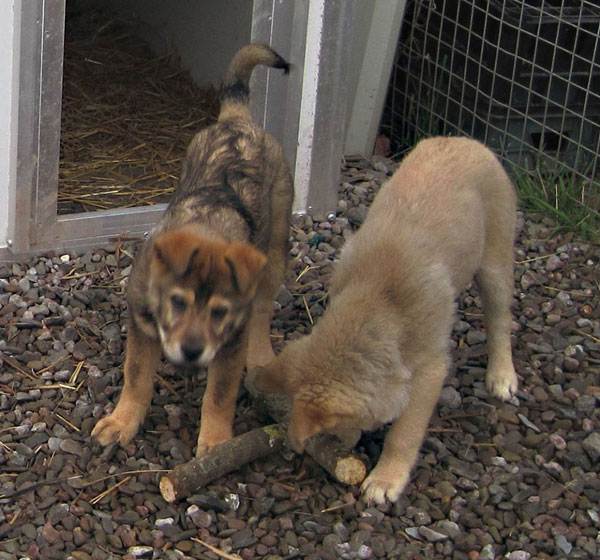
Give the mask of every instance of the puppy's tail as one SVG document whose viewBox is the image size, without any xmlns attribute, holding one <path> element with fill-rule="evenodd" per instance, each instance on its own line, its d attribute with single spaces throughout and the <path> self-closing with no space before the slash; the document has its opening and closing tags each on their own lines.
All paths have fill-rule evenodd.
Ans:
<svg viewBox="0 0 600 560">
<path fill-rule="evenodd" d="M 255 66 L 260 65 L 283 69 L 286 75 L 289 71 L 290 65 L 277 53 L 268 46 L 260 44 L 249 44 L 238 51 L 231 62 L 226 74 L 220 96 L 221 107 L 218 120 L 221 121 L 241 118 L 245 120 L 251 120 L 249 104 L 249 82 L 251 74 Z"/>
</svg>

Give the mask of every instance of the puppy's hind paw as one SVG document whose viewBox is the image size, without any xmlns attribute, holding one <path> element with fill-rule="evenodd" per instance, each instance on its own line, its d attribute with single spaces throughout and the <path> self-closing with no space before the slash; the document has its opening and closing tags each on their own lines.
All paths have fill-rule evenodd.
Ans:
<svg viewBox="0 0 600 560">
<path fill-rule="evenodd" d="M 392 503 L 398 500 L 404 490 L 409 478 L 409 473 L 404 471 L 400 466 L 398 471 L 392 475 L 385 472 L 385 469 L 380 469 L 376 466 L 365 480 L 361 486 L 361 492 L 365 501 L 369 504 L 382 504 L 388 501 Z"/>
<path fill-rule="evenodd" d="M 486 387 L 490 395 L 504 401 L 508 400 L 516 394 L 518 386 L 518 380 L 514 369 L 510 368 L 502 371 L 488 372 L 486 379 Z"/>
</svg>

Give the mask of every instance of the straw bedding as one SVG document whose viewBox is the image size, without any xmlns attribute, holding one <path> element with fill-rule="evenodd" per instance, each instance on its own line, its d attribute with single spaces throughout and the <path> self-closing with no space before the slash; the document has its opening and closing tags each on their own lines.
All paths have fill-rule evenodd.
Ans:
<svg viewBox="0 0 600 560">
<path fill-rule="evenodd" d="M 171 52 L 157 56 L 144 41 L 136 35 L 140 25 L 106 12 L 87 10 L 68 13 L 66 20 L 62 117 L 58 203 L 60 214 L 153 204 L 165 202 L 176 184 L 186 146 L 197 131 L 214 121 L 217 107 L 214 87 L 199 88 L 181 67 L 176 56 Z"/>
</svg>

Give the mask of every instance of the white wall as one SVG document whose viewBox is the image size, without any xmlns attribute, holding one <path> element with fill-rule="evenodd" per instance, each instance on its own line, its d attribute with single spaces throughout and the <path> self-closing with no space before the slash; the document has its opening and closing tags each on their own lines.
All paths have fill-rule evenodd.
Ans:
<svg viewBox="0 0 600 560">
<path fill-rule="evenodd" d="M 372 155 L 381 115 L 383 109 L 400 29 L 403 18 L 406 0 L 377 0 L 373 2 L 357 2 L 358 11 L 353 36 L 352 67 L 357 70 L 351 77 L 349 106 L 344 149 L 345 154 L 362 154 L 368 157 Z"/>
<path fill-rule="evenodd" d="M 156 51 L 161 52 L 174 48 L 181 59 L 183 68 L 189 71 L 198 85 L 219 84 L 229 62 L 238 49 L 250 41 L 252 18 L 252 2 L 248 0 L 168 0 L 103 0 L 115 11 L 126 16 L 132 16 L 145 23 L 140 28 L 140 35 L 144 37 Z M 95 0 L 96 5 L 101 3 Z"/>
<path fill-rule="evenodd" d="M 0 247 L 5 247 L 8 235 L 8 224 L 9 208 L 12 202 L 9 196 L 16 177 L 16 153 L 18 101 L 18 79 L 19 67 L 18 50 L 19 21 L 21 0 L 5 0 L 0 2 Z"/>
</svg>

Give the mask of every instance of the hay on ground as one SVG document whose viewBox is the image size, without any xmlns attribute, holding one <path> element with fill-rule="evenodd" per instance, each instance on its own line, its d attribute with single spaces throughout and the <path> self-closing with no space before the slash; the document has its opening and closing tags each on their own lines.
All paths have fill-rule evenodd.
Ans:
<svg viewBox="0 0 600 560">
<path fill-rule="evenodd" d="M 111 14 L 86 10 L 79 13 L 69 13 L 66 22 L 58 200 L 59 214 L 154 204 L 167 201 L 176 184 L 187 145 L 195 133 L 215 120 L 217 109 L 217 98 L 214 88 L 199 88 L 179 65 L 177 57 L 172 53 L 156 56 L 145 41 L 136 35 L 137 25 Z"/>
</svg>

